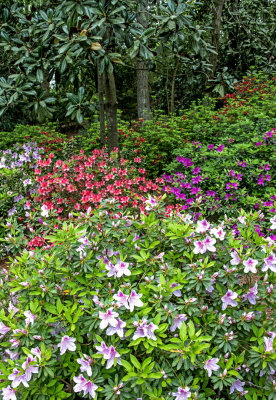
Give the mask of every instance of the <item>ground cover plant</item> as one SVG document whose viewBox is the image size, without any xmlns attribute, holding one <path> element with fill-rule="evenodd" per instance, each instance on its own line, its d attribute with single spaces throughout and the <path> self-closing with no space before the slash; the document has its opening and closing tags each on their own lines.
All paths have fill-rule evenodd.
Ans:
<svg viewBox="0 0 276 400">
<path fill-rule="evenodd" d="M 48 400 L 92 398 L 96 399 L 173 400 L 199 399 L 204 400 L 272 400 L 276 400 L 275 357 L 275 274 L 276 270 L 275 235 L 275 122 L 273 111 L 273 82 L 254 78 L 244 80 L 231 96 L 224 97 L 224 107 L 216 111 L 213 104 L 194 105 L 181 116 L 168 117 L 160 115 L 151 123 L 136 122 L 131 128 L 126 123 L 121 126 L 121 149 L 108 153 L 106 148 L 98 148 L 97 130 L 70 139 L 48 128 L 17 126 L 13 142 L 4 133 L 0 134 L 0 262 L 6 261 L 0 272 L 0 398 L 4 400 Z"/>
<path fill-rule="evenodd" d="M 13 263 L 8 274 L 4 271 L 1 294 L 1 331 L 2 339 L 1 386 L 3 398 L 64 399 L 76 396 L 103 399 L 200 399 L 219 398 L 274 399 L 276 387 L 273 377 L 275 366 L 273 307 L 275 299 L 273 292 L 275 265 L 275 246 L 270 238 L 259 237 L 252 228 L 259 215 L 241 215 L 238 220 L 226 219 L 218 225 L 211 224 L 206 220 L 193 221 L 190 215 L 181 214 L 164 217 L 163 202 L 148 201 L 148 216 L 143 215 L 139 218 L 128 212 L 123 212 L 114 201 L 105 201 L 97 211 L 76 214 L 73 222 L 63 225 L 47 237 L 48 246 L 24 251 Z M 231 229 L 236 222 L 241 233 L 236 238 Z M 271 223 L 271 228 L 275 229 L 275 218 Z"/>
</svg>

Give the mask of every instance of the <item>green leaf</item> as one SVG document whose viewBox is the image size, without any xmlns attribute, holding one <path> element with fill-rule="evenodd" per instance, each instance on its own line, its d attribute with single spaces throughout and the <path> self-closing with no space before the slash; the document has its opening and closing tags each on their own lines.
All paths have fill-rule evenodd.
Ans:
<svg viewBox="0 0 276 400">
<path fill-rule="evenodd" d="M 187 330 L 185 321 L 183 322 L 182 323 L 180 329 L 180 337 L 183 342 L 187 339 Z"/>
<path fill-rule="evenodd" d="M 43 76 L 43 71 L 40 69 L 39 68 L 36 72 L 36 78 L 37 82 L 42 83 L 43 83 L 44 75 Z"/>
<path fill-rule="evenodd" d="M 139 370 L 141 370 L 141 365 L 135 356 L 131 354 L 130 357 L 132 364 Z"/>
</svg>

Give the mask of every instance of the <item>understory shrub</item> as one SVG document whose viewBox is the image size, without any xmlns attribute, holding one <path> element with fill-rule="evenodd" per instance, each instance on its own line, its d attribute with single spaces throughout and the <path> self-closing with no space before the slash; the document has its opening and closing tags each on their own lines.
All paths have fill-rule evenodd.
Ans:
<svg viewBox="0 0 276 400">
<path fill-rule="evenodd" d="M 0 386 L 3 399 L 58 399 L 70 398 L 179 400 L 188 399 L 272 399 L 276 399 L 276 383 L 273 376 L 275 368 L 275 274 L 276 268 L 275 245 L 271 237 L 259 237 L 254 231 L 254 225 L 260 216 L 256 211 L 250 215 L 243 212 L 237 219 L 225 218 L 218 226 L 204 219 L 193 222 L 190 214 L 175 214 L 165 217 L 163 201 L 155 202 L 150 198 L 147 202 L 147 215 L 123 211 L 114 200 L 105 200 L 91 215 L 91 208 L 85 213 L 77 213 L 71 223 L 65 223 L 46 237 L 44 245 L 25 250 L 2 275 L 0 296 L 1 370 Z M 276 229 L 276 220 L 271 218 L 271 229 Z"/>
</svg>

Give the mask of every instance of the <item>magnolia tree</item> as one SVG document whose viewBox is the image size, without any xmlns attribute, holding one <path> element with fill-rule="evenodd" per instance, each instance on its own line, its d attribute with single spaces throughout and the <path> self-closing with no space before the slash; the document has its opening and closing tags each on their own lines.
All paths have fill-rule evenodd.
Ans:
<svg viewBox="0 0 276 400">
<path fill-rule="evenodd" d="M 3 399 L 54 399 L 75 398 L 122 399 L 240 399 L 276 399 L 275 367 L 274 288 L 276 265 L 274 237 L 259 237 L 254 231 L 254 225 L 260 214 L 242 214 L 237 220 L 226 218 L 218 226 L 204 219 L 194 223 L 189 214 L 165 213 L 163 202 L 150 197 L 145 203 L 145 213 L 135 215 L 128 211 L 122 211 L 113 200 L 104 200 L 97 210 L 70 214 L 71 222 L 65 223 L 58 230 L 54 226 L 57 220 L 45 205 L 29 212 L 29 217 L 33 224 L 41 217 L 44 222 L 45 243 L 33 243 L 15 259 L 9 271 L 2 271 L 0 324 L 1 344 L 1 394 Z M 271 229 L 276 229 L 276 220 L 271 218 Z"/>
</svg>

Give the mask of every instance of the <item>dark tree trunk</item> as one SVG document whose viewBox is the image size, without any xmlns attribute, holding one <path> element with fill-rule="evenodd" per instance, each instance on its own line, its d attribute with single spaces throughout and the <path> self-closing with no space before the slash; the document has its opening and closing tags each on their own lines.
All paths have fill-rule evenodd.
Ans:
<svg viewBox="0 0 276 400">
<path fill-rule="evenodd" d="M 105 79 L 105 109 L 107 124 L 108 148 L 108 152 L 113 151 L 114 147 L 119 148 L 118 138 L 117 123 L 117 105 L 116 88 L 114 74 L 104 73 Z"/>
<path fill-rule="evenodd" d="M 136 65 L 137 71 L 137 105 L 138 117 L 139 119 L 150 120 L 151 118 L 150 102 L 149 95 L 149 75 L 147 67 L 146 62 L 138 58 L 137 59 Z M 145 30 L 148 26 L 148 18 L 147 14 L 148 8 L 148 0 L 142 0 L 140 6 L 138 5 L 137 17 L 137 21 L 142 25 Z"/>
<path fill-rule="evenodd" d="M 98 89 L 99 103 L 99 108 L 100 128 L 100 141 L 102 146 L 106 146 L 105 127 L 105 119 L 104 100 L 104 72 L 101 76 L 99 73 L 99 62 L 97 65 Z"/>
<path fill-rule="evenodd" d="M 180 63 L 179 55 L 177 53 L 176 63 L 172 79 L 171 94 L 170 111 L 171 114 L 175 113 L 174 112 L 174 107 L 175 91 L 175 87 L 176 79 Z"/>
<path fill-rule="evenodd" d="M 207 84 L 209 84 L 209 81 L 213 80 L 215 75 L 218 57 L 219 47 L 220 31 L 221 27 L 222 13 L 224 2 L 226 0 L 215 0 L 213 7 L 213 20 L 212 24 L 213 28 L 212 33 L 212 43 L 211 43 L 214 48 L 217 54 L 211 53 L 209 61 L 211 65 L 211 69 L 212 70 L 208 71 L 207 78 Z"/>
</svg>

